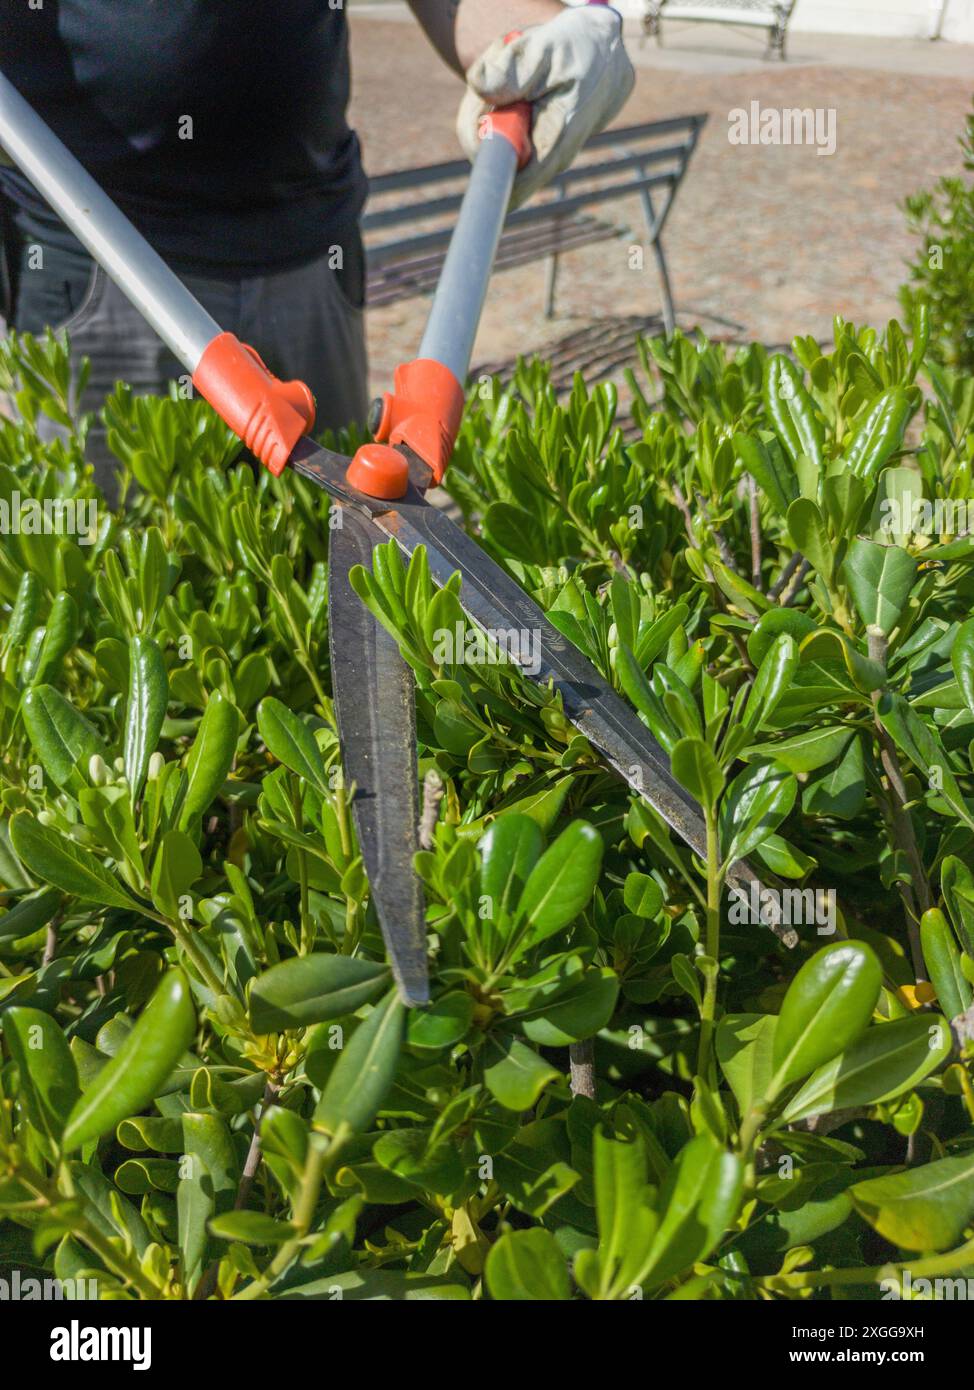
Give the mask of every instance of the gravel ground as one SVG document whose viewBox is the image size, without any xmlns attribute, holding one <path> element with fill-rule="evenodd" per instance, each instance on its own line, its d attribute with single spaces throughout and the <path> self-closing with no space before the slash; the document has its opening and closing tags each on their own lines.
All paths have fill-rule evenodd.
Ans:
<svg viewBox="0 0 974 1390">
<path fill-rule="evenodd" d="M 912 247 L 900 207 L 904 196 L 962 168 L 956 141 L 971 100 L 971 84 L 955 47 L 944 46 L 944 71 L 930 74 L 932 46 L 916 49 L 922 62 L 895 48 L 899 60 L 883 71 L 884 50 L 869 54 L 870 66 L 845 66 L 856 54 L 846 41 L 831 62 L 827 35 L 801 36 L 808 51 L 785 65 L 755 62 L 754 48 L 733 31 L 700 25 L 704 40 L 675 38 L 662 53 L 632 44 L 638 82 L 619 125 L 691 112 L 706 112 L 710 117 L 663 236 L 680 324 L 773 343 L 787 342 L 798 332 L 828 337 L 833 313 L 882 326 L 897 310 L 897 289 Z M 352 9 L 353 120 L 361 138 L 367 166 L 374 173 L 458 156 L 453 124 L 461 86 L 427 46 L 418 26 L 392 12 L 377 16 Z M 570 252 L 563 259 L 558 318 L 543 318 L 543 269 L 532 264 L 495 277 L 475 351 L 475 361 L 496 361 L 529 349 L 543 350 L 565 334 L 606 317 L 658 312 L 659 299 L 651 255 L 642 272 L 629 269 L 629 250 L 643 227 L 636 199 L 616 205 L 613 218 L 634 228 L 632 237 Z M 764 107 L 809 107 L 835 110 L 836 149 L 823 157 L 811 146 L 739 146 L 728 141 L 728 113 L 756 99 Z M 428 305 L 416 298 L 373 310 L 368 319 L 373 382 L 383 386 L 396 362 L 414 354 Z M 723 46 L 742 54 L 733 71 L 714 71 L 713 53 Z"/>
</svg>

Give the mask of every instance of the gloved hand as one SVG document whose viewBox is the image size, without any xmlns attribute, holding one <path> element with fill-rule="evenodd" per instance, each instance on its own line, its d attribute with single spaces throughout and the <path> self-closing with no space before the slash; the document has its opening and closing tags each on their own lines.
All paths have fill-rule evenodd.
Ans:
<svg viewBox="0 0 974 1390">
<path fill-rule="evenodd" d="M 634 84 L 634 72 L 623 45 L 621 16 L 614 10 L 599 5 L 568 9 L 548 22 L 525 29 L 520 36 L 507 45 L 502 37 L 494 41 L 466 72 L 467 91 L 461 103 L 457 124 L 459 139 L 469 159 L 474 160 L 479 143 L 479 121 L 491 109 L 524 99 L 533 103 L 532 143 L 535 151 L 530 162 L 517 176 L 512 203 L 518 205 L 569 165 L 588 138 L 608 124 L 626 102 Z"/>
</svg>

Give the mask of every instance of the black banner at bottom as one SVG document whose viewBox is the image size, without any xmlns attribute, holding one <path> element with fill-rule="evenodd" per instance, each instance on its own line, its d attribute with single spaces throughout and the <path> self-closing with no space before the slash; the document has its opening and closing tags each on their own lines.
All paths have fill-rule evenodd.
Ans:
<svg viewBox="0 0 974 1390">
<path fill-rule="evenodd" d="M 418 1300 L 394 1309 L 348 1312 L 349 1298 L 324 1299 L 325 1311 L 287 1300 L 218 1306 L 213 1303 L 70 1302 L 27 1298 L 0 1301 L 0 1345 L 17 1350 L 34 1367 L 46 1363 L 53 1379 L 118 1372 L 128 1375 L 178 1374 L 204 1352 L 207 1376 L 255 1372 L 271 1348 L 288 1348 L 286 1367 L 296 1375 L 362 1360 L 365 1373 L 395 1373 L 409 1365 L 418 1376 L 455 1362 L 474 1370 L 477 1346 L 492 1345 L 502 1364 L 506 1336 L 522 1376 L 536 1351 L 538 1367 L 549 1380 L 564 1357 L 573 1377 L 586 1373 L 577 1360 L 579 1351 L 599 1360 L 609 1348 L 616 1368 L 627 1360 L 649 1372 L 674 1360 L 687 1371 L 780 1370 L 857 1366 L 949 1370 L 964 1355 L 970 1340 L 958 1289 L 935 1301 L 643 1302 L 619 1311 L 604 1325 L 597 1310 L 576 1305 L 494 1304 L 458 1311 L 456 1305 L 423 1308 Z M 612 1342 L 585 1342 L 611 1329 Z M 463 1338 L 460 1352 L 450 1347 L 452 1337 Z"/>
</svg>

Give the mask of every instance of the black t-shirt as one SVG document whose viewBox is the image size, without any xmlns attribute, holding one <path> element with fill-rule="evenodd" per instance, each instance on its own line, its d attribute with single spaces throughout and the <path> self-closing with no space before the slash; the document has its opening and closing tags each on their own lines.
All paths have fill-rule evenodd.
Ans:
<svg viewBox="0 0 974 1390">
<path fill-rule="evenodd" d="M 25 0 L 0 0 L 0 69 L 176 270 L 229 277 L 258 274 L 311 260 L 352 236 L 367 191 L 356 138 L 345 121 L 350 82 L 345 8 L 325 0 L 47 0 L 36 10 Z M 14 205 L 17 221 L 42 228 L 62 244 L 76 244 L 19 170 L 0 166 L 0 188 Z"/>
</svg>

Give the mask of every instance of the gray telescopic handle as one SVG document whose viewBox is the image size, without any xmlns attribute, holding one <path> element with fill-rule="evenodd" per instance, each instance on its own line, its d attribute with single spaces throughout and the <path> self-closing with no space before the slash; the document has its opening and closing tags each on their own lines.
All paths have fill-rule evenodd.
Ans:
<svg viewBox="0 0 974 1390">
<path fill-rule="evenodd" d="M 220 333 L 221 329 L 143 237 L 4 75 L 0 72 L 0 145 L 189 371 L 193 374 L 206 347 Z"/>
<path fill-rule="evenodd" d="M 433 359 L 447 367 L 462 384 L 465 380 L 502 230 L 518 165 L 518 153 L 506 137 L 496 134 L 481 142 L 450 242 L 419 351 L 419 358 Z"/>
<path fill-rule="evenodd" d="M 530 110 L 526 102 L 519 102 L 494 115 L 504 118 L 512 138 L 491 130 L 491 117 L 486 118 L 487 136 L 481 142 L 450 244 L 419 351 L 419 357 L 436 360 L 448 368 L 461 383 L 465 381 L 499 241 L 502 232 L 520 156 L 514 140 L 529 148 Z M 587 0 L 590 5 L 607 5 L 609 0 Z M 507 42 L 517 37 L 517 31 L 507 36 Z"/>
</svg>

